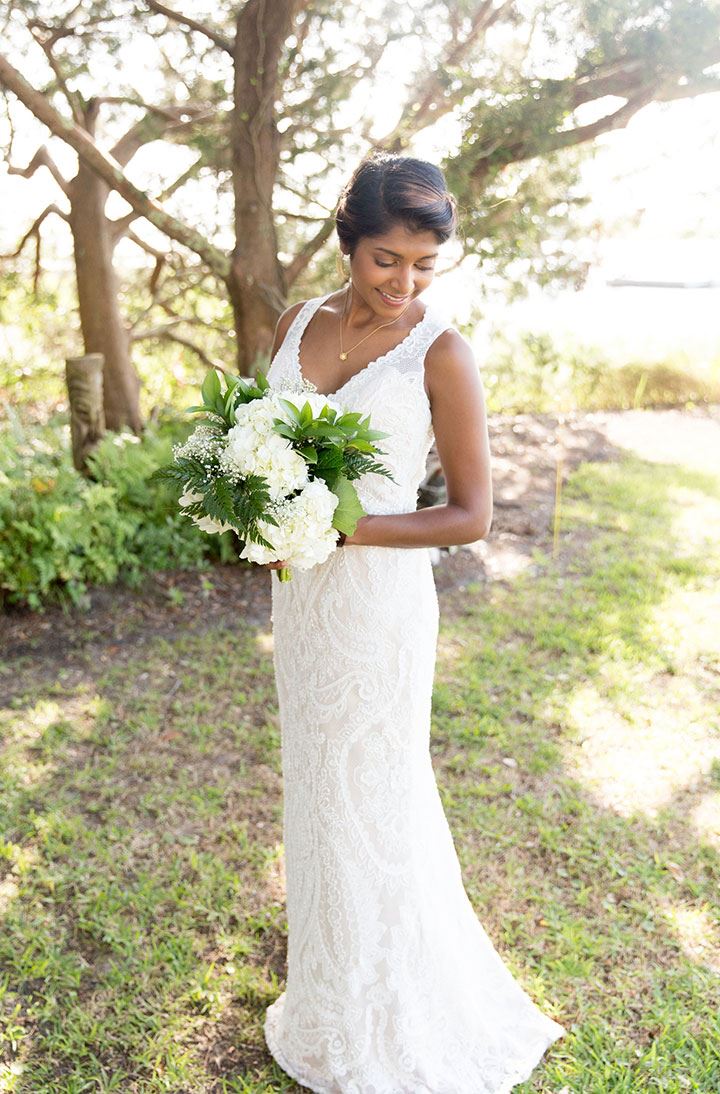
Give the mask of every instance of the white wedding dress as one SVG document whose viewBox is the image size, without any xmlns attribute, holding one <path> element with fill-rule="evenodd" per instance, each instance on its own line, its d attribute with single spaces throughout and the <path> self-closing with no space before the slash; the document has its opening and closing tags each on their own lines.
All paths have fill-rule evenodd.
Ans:
<svg viewBox="0 0 720 1094">
<path fill-rule="evenodd" d="M 264 1030 L 269 1050 L 287 1074 L 311 1090 L 325 1094 L 502 1094 L 528 1077 L 548 1046 L 567 1031 L 540 1011 L 507 969 L 478 919 L 464 889 L 458 858 L 437 788 L 429 750 L 432 690 L 438 632 L 438 604 L 429 549 L 349 545 L 334 552 L 325 562 L 282 583 L 271 570 L 275 674 L 281 723 L 288 942 L 286 989 L 266 1011 Z M 423 380 L 424 357 L 431 343 L 449 324 L 431 307 L 400 344 L 371 363 L 334 393 L 336 400 L 371 415 L 371 425 L 392 435 L 377 442 L 397 482 L 368 473 L 354 483 L 366 512 L 378 514 L 414 511 L 434 432 Z M 308 300 L 294 320 L 267 374 L 272 386 L 315 390 L 299 369 L 301 333 L 326 296 Z"/>
</svg>

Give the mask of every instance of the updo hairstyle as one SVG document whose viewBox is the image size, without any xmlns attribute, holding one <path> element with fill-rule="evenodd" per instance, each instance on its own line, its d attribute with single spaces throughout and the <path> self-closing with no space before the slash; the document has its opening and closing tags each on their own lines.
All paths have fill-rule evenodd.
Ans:
<svg viewBox="0 0 720 1094">
<path fill-rule="evenodd" d="M 457 227 L 457 207 L 454 197 L 448 192 L 443 172 L 435 165 L 424 160 L 383 152 L 373 154 L 361 162 L 342 191 L 335 214 L 336 228 L 339 239 L 352 257 L 360 238 L 383 235 L 399 223 L 411 231 L 432 231 L 440 244 L 453 237 Z"/>
</svg>

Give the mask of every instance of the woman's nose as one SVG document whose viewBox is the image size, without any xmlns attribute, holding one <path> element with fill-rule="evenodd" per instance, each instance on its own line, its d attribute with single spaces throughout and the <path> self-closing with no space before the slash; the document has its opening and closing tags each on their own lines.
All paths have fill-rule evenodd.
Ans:
<svg viewBox="0 0 720 1094">
<path fill-rule="evenodd" d="M 396 275 L 394 289 L 396 286 L 398 295 L 403 295 L 411 293 L 414 287 L 413 271 L 409 268 L 406 270 L 399 270 Z"/>
</svg>

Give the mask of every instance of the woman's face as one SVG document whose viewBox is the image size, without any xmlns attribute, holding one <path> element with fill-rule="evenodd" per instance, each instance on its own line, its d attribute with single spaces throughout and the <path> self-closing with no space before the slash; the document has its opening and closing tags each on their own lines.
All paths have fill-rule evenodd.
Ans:
<svg viewBox="0 0 720 1094">
<path fill-rule="evenodd" d="M 350 261 L 353 288 L 374 312 L 386 320 L 401 313 L 413 299 L 425 290 L 433 280 L 436 258 L 440 246 L 433 231 L 412 232 L 402 225 L 396 225 L 385 234 L 361 238 Z"/>
</svg>

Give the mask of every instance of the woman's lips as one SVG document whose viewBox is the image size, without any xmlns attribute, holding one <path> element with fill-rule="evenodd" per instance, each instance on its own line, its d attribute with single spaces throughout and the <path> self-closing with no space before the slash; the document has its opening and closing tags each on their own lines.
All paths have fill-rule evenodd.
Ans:
<svg viewBox="0 0 720 1094">
<path fill-rule="evenodd" d="M 389 306 L 398 308 L 404 306 L 410 298 L 410 296 L 405 296 L 398 300 L 388 297 L 382 290 L 378 289 L 377 290 L 379 294 L 385 303 Z"/>
</svg>

